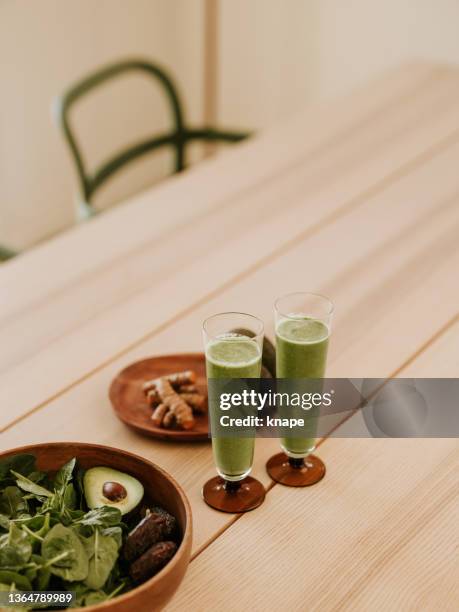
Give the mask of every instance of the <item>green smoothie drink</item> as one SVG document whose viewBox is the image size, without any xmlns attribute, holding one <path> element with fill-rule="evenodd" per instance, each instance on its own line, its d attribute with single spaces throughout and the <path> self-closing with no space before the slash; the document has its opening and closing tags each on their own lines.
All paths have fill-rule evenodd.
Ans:
<svg viewBox="0 0 459 612">
<path fill-rule="evenodd" d="M 228 379 L 254 378 L 260 377 L 264 327 L 262 321 L 252 315 L 234 312 L 227 312 L 214 315 L 205 320 L 203 326 L 207 376 L 209 383 L 209 417 L 211 425 L 213 454 L 218 474 L 203 484 L 202 493 L 204 501 L 213 508 L 224 512 L 237 513 L 245 512 L 258 507 L 265 499 L 265 489 L 258 480 L 249 475 L 252 467 L 255 439 L 251 430 L 238 437 L 227 435 L 220 437 L 218 427 L 213 427 L 220 422 L 221 413 L 218 383 L 210 384 L 211 379 L 226 379 L 222 385 L 226 385 Z M 247 335 L 236 331 L 241 329 L 247 330 Z"/>
<path fill-rule="evenodd" d="M 286 318 L 281 318 L 276 327 L 276 362 L 277 374 L 278 378 L 299 379 L 319 379 L 324 377 L 329 339 L 329 327 L 320 320 L 300 314 L 293 314 Z M 281 446 L 289 457 L 304 457 L 313 451 L 315 445 L 316 419 L 308 418 L 305 430 L 306 437 L 285 437 L 281 439 Z"/>
<path fill-rule="evenodd" d="M 304 378 L 308 380 L 306 393 L 322 392 L 333 310 L 333 305 L 329 299 L 317 294 L 302 292 L 283 296 L 275 302 L 276 356 L 278 388 L 285 386 L 289 393 L 304 392 L 305 387 Z M 320 481 L 326 473 L 326 468 L 322 460 L 312 453 L 315 445 L 320 407 L 311 406 L 304 414 L 305 424 L 299 432 L 295 429 L 295 436 L 288 427 L 280 431 L 282 452 L 273 455 L 268 461 L 266 467 L 268 473 L 273 480 L 285 486 L 298 487 L 310 486 Z M 303 409 L 279 405 L 279 412 L 288 416 Z"/>
<path fill-rule="evenodd" d="M 261 350 L 256 340 L 235 333 L 227 333 L 210 341 L 206 348 L 206 369 L 208 378 L 259 378 L 261 367 Z M 214 458 L 218 472 L 224 479 L 236 481 L 242 479 L 250 472 L 253 460 L 255 439 L 251 437 L 213 437 L 212 444 Z"/>
</svg>

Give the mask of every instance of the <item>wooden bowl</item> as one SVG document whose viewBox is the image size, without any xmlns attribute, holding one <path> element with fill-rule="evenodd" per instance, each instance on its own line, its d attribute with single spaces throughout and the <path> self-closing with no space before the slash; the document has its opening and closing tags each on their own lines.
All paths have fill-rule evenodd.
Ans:
<svg viewBox="0 0 459 612">
<path fill-rule="evenodd" d="M 110 447 L 93 444 L 68 442 L 29 445 L 1 452 L 0 459 L 19 453 L 28 453 L 36 456 L 38 470 L 55 471 L 74 456 L 80 465 L 85 469 L 96 466 L 107 466 L 130 474 L 142 482 L 145 490 L 145 496 L 150 502 L 159 504 L 175 516 L 182 533 L 182 540 L 173 558 L 159 573 L 134 589 L 107 602 L 78 609 L 89 611 L 132 612 L 132 610 L 159 610 L 164 607 L 178 587 L 183 578 L 190 559 L 192 540 L 192 522 L 190 505 L 184 492 L 175 480 L 163 470 L 153 463 L 129 452 Z"/>
</svg>

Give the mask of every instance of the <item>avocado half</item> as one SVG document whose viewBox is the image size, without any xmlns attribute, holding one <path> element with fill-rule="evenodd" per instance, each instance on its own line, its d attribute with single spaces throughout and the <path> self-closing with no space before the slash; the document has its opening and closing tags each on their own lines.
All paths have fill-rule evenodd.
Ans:
<svg viewBox="0 0 459 612">
<path fill-rule="evenodd" d="M 275 348 L 272 342 L 264 335 L 263 341 L 262 364 L 272 377 L 275 378 L 276 376 L 276 353 Z M 253 337 L 255 334 L 250 330 L 242 328 L 237 328 L 232 330 L 232 333 L 235 333 L 249 337 Z M 266 376 L 266 372 L 262 372 L 262 378 L 268 378 L 271 376 Z"/>
<path fill-rule="evenodd" d="M 94 509 L 104 506 L 109 506 L 118 508 L 123 515 L 131 511 L 139 504 L 143 497 L 144 493 L 144 488 L 141 482 L 132 476 L 117 470 L 107 467 L 102 466 L 90 468 L 86 471 L 83 479 L 84 493 L 87 504 L 90 509 Z"/>
</svg>

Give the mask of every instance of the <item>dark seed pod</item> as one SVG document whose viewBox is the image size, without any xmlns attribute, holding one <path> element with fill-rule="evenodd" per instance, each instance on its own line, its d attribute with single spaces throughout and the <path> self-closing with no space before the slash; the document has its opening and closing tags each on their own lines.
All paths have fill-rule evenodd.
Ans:
<svg viewBox="0 0 459 612">
<path fill-rule="evenodd" d="M 149 548 L 153 545 L 169 537 L 172 533 L 175 527 L 175 518 L 170 515 L 166 516 L 162 513 L 154 512 L 145 517 L 129 535 L 125 542 L 123 551 L 124 557 L 128 562 L 132 562 L 143 554 Z"/>
<path fill-rule="evenodd" d="M 157 514 L 164 517 L 166 521 L 166 528 L 168 533 L 167 538 L 173 533 L 177 526 L 177 522 L 174 516 L 167 511 L 163 508 L 159 506 L 154 506 L 150 510 L 152 514 Z"/>
<path fill-rule="evenodd" d="M 173 557 L 177 549 L 177 545 L 171 541 L 164 541 L 156 544 L 151 547 L 139 558 L 131 565 L 129 572 L 132 579 L 135 583 L 139 583 L 143 582 L 154 575 L 167 564 L 169 560 Z"/>
</svg>

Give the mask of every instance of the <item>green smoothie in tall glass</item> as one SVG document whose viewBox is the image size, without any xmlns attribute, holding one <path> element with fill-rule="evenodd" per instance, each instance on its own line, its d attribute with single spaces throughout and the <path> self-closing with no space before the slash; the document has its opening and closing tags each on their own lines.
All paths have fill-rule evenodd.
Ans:
<svg viewBox="0 0 459 612">
<path fill-rule="evenodd" d="M 259 378 L 261 367 L 261 354 L 259 346 L 253 339 L 237 334 L 225 334 L 209 343 L 206 349 L 206 369 L 208 378 Z M 219 474 L 227 480 L 239 480 L 245 477 L 251 469 L 253 458 L 255 441 L 253 437 L 212 437 L 212 446 L 215 461 Z M 215 410 L 219 409 L 210 403 L 209 410 Z"/>
<path fill-rule="evenodd" d="M 329 329 L 326 324 L 319 320 L 303 316 L 293 316 L 286 318 L 277 323 L 276 336 L 276 356 L 277 378 L 298 379 L 302 378 L 319 379 L 324 377 L 329 339 Z M 285 437 L 281 439 L 282 448 L 290 457 L 304 457 L 314 449 L 315 443 L 316 421 L 313 417 L 306 420 L 305 437 Z"/>
</svg>

